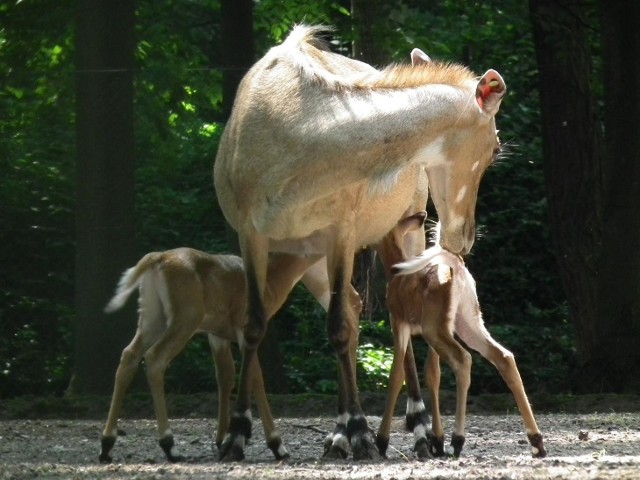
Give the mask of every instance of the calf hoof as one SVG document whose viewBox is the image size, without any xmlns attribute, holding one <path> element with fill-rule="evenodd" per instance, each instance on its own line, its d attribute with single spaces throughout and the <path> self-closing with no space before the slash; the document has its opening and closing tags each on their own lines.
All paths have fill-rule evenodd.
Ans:
<svg viewBox="0 0 640 480">
<path fill-rule="evenodd" d="M 531 445 L 532 453 L 533 458 L 542 458 L 546 457 L 547 453 L 544 447 L 542 435 L 539 433 L 534 434 L 528 434 L 528 438 Z"/>
<path fill-rule="evenodd" d="M 376 446 L 378 449 L 378 451 L 382 458 L 387 458 L 386 456 L 386 452 L 388 448 L 389 440 L 389 438 L 385 438 L 377 434 L 376 439 Z"/>
<path fill-rule="evenodd" d="M 286 460 L 291 457 L 288 452 L 282 443 L 281 439 L 278 435 L 267 442 L 267 445 L 273 453 L 276 460 Z"/>
<path fill-rule="evenodd" d="M 454 458 L 458 458 L 460 456 L 463 446 L 465 442 L 465 437 L 462 435 L 453 434 L 451 440 L 452 455 Z"/>
<path fill-rule="evenodd" d="M 174 446 L 174 440 L 172 435 L 167 435 L 159 440 L 159 444 L 162 449 L 163 450 L 168 461 L 172 463 L 176 463 L 184 461 L 185 457 L 178 455 L 174 455 L 172 451 Z"/>
<path fill-rule="evenodd" d="M 110 454 L 111 450 L 112 450 L 116 440 L 116 436 L 103 436 L 101 439 L 101 452 L 99 456 L 99 462 L 104 464 L 111 463 L 113 459 Z"/>
</svg>

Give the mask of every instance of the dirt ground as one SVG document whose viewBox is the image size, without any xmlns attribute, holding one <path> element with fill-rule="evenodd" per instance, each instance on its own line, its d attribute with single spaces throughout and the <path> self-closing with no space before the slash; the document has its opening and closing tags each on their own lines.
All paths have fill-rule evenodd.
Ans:
<svg viewBox="0 0 640 480">
<path fill-rule="evenodd" d="M 255 418 L 252 441 L 246 450 L 246 461 L 239 463 L 219 463 L 211 444 L 216 425 L 212 409 L 208 407 L 205 414 L 192 402 L 185 408 L 169 407 L 172 414 L 172 428 L 179 453 L 188 457 L 189 461 L 179 464 L 167 464 L 157 442 L 155 423 L 148 403 L 138 410 L 130 408 L 118 426 L 127 434 L 119 437 L 113 452 L 114 462 L 109 465 L 98 464 L 99 442 L 103 421 L 96 412 L 106 405 L 102 398 L 90 409 L 64 410 L 60 404 L 44 406 L 36 402 L 35 408 L 16 413 L 15 404 L 0 406 L 0 479 L 242 479 L 301 479 L 306 480 L 365 479 L 640 479 L 640 413 L 617 411 L 603 402 L 603 413 L 598 413 L 592 404 L 590 413 L 545 413 L 536 415 L 549 455 L 546 459 L 532 459 L 518 412 L 509 407 L 500 412 L 498 406 L 489 409 L 471 404 L 467 424 L 467 440 L 461 457 L 457 459 L 418 461 L 412 451 L 412 435 L 404 431 L 401 407 L 397 412 L 387 460 L 373 462 L 327 461 L 321 459 L 323 438 L 334 426 L 331 397 L 298 401 L 289 399 L 282 405 L 272 399 L 274 414 L 279 415 L 278 427 L 292 458 L 286 462 L 276 462 L 265 444 L 260 421 Z M 366 397 L 362 402 L 366 413 L 381 413 L 382 400 L 370 401 Z M 450 409 L 445 419 L 446 429 L 450 435 L 453 419 Z M 373 415 L 368 417 L 371 428 L 377 428 L 381 417 Z M 74 418 L 83 413 L 88 419 Z"/>
</svg>

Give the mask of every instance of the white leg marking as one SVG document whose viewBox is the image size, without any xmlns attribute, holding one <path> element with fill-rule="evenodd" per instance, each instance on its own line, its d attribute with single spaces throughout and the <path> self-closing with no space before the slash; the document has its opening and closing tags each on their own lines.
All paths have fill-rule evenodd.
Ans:
<svg viewBox="0 0 640 480">
<path fill-rule="evenodd" d="M 414 441 L 418 442 L 417 441 L 422 438 L 426 438 L 426 429 L 424 425 L 418 424 L 414 429 L 413 433 L 414 435 Z"/>
<path fill-rule="evenodd" d="M 350 417 L 351 416 L 347 413 L 343 413 L 343 414 L 338 415 L 336 421 L 337 424 L 346 425 Z"/>
<path fill-rule="evenodd" d="M 417 402 L 416 401 L 412 399 L 408 399 L 407 403 L 407 407 L 406 411 L 407 415 L 415 414 L 426 410 L 425 406 L 423 401 L 421 400 Z"/>
</svg>

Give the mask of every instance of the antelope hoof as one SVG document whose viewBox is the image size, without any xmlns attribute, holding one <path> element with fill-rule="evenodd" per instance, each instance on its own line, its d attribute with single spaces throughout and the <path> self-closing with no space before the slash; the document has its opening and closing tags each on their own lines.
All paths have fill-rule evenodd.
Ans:
<svg viewBox="0 0 640 480">
<path fill-rule="evenodd" d="M 443 457 L 447 456 L 444 447 L 444 437 L 437 437 L 432 434 L 428 434 L 428 442 L 430 453 L 433 457 Z"/>
<path fill-rule="evenodd" d="M 420 437 L 416 442 L 414 446 L 414 450 L 419 460 L 426 460 L 434 457 L 434 454 L 432 452 L 432 447 L 428 439 L 424 437 Z"/>
<path fill-rule="evenodd" d="M 99 462 L 103 464 L 111 463 L 113 459 L 110 454 L 111 450 L 112 450 L 116 440 L 116 436 L 103 436 L 101 440 L 101 452 L 99 456 Z"/>
<path fill-rule="evenodd" d="M 354 435 L 351 439 L 351 445 L 353 453 L 353 459 L 357 461 L 362 460 L 379 460 L 382 458 L 372 440 L 366 435 Z"/>
<path fill-rule="evenodd" d="M 539 433 L 534 434 L 528 434 L 528 438 L 531 445 L 532 453 L 533 458 L 542 458 L 546 457 L 547 453 L 544 447 L 542 435 Z"/>
<path fill-rule="evenodd" d="M 338 423 L 334 429 L 333 433 L 328 434 L 324 441 L 324 449 L 323 458 L 339 460 L 340 459 L 346 459 L 348 455 L 349 444 L 346 424 Z"/>
<path fill-rule="evenodd" d="M 347 459 L 348 455 L 348 452 L 339 446 L 332 444 L 327 450 L 326 448 L 324 453 L 323 458 L 327 459 L 342 460 Z"/>
<path fill-rule="evenodd" d="M 225 462 L 232 462 L 241 461 L 245 458 L 244 454 L 244 450 L 241 444 L 243 442 L 231 435 L 224 440 L 219 449 L 219 460 Z"/>
<path fill-rule="evenodd" d="M 365 417 L 361 414 L 351 416 L 347 423 L 347 432 L 354 460 L 379 460 L 382 458 L 379 453 L 371 437 L 369 428 Z"/>
</svg>

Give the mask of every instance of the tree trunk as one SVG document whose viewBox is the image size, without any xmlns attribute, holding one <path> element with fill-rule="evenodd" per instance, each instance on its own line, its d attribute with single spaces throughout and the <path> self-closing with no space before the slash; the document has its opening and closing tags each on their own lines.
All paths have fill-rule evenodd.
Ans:
<svg viewBox="0 0 640 480">
<path fill-rule="evenodd" d="M 135 329 L 133 310 L 105 318 L 103 308 L 114 291 L 119 275 L 135 261 L 134 238 L 135 231 L 134 202 L 133 72 L 134 55 L 134 0 L 113 2 L 109 0 L 84 0 L 79 3 L 76 40 L 77 56 L 77 162 L 76 279 L 76 310 L 77 320 L 75 358 L 75 372 L 70 389 L 73 393 L 92 394 L 107 394 L 111 392 L 114 375 L 122 349 L 130 339 Z"/>
<path fill-rule="evenodd" d="M 640 3 L 634 0 L 613 2 L 600 1 L 601 11 L 604 76 L 605 122 L 605 138 L 606 156 L 603 164 L 604 182 L 603 239 L 600 260 L 598 321 L 595 325 L 596 341 L 587 365 L 593 376 L 593 389 L 640 393 L 640 378 L 637 373 L 640 366 L 640 255 L 638 251 L 640 244 L 640 68 L 638 61 L 640 54 Z"/>
<path fill-rule="evenodd" d="M 601 239 L 602 188 L 601 161 L 601 129 L 597 119 L 596 104 L 590 83 L 592 65 L 589 47 L 589 27 L 586 20 L 587 4 L 582 0 L 529 0 L 539 71 L 539 84 L 544 144 L 544 169 L 551 230 L 561 278 L 570 307 L 570 318 L 576 328 L 579 367 L 589 364 L 598 343 L 598 285 L 597 260 Z"/>
</svg>

